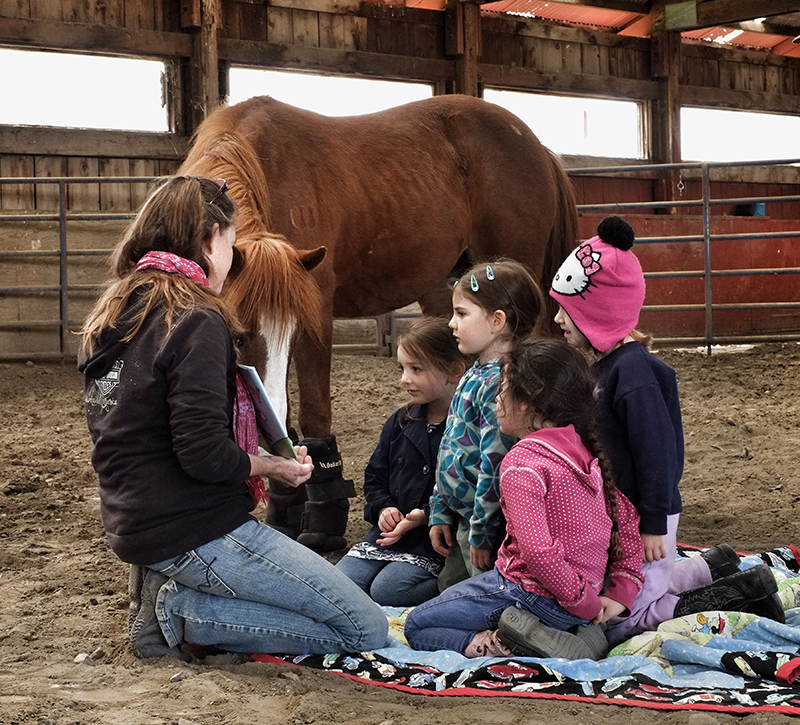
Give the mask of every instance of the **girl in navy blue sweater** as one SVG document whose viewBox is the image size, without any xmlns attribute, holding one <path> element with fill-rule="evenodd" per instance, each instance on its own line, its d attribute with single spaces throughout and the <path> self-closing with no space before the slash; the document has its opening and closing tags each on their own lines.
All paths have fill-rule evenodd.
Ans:
<svg viewBox="0 0 800 725">
<path fill-rule="evenodd" d="M 388 419 L 365 472 L 365 520 L 374 525 L 365 540 L 353 547 L 336 566 L 380 604 L 391 606 L 414 606 L 438 595 L 437 578 L 444 559 L 434 551 L 428 532 L 428 502 L 434 486 L 437 457 L 445 420 L 457 384 L 467 365 L 445 319 L 425 318 L 417 321 L 399 338 L 397 356 L 401 374 L 401 383 L 412 400 Z"/>
</svg>

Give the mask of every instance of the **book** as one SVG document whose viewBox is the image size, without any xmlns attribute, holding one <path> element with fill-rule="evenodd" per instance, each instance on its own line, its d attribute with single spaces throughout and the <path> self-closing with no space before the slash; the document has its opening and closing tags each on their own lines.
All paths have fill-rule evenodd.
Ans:
<svg viewBox="0 0 800 725">
<path fill-rule="evenodd" d="M 275 455 L 287 458 L 298 458 L 293 444 L 287 433 L 284 422 L 279 419 L 273 407 L 259 375 L 255 367 L 239 364 L 239 368 L 244 382 L 252 398 L 256 414 L 257 424 L 270 452 Z"/>
</svg>

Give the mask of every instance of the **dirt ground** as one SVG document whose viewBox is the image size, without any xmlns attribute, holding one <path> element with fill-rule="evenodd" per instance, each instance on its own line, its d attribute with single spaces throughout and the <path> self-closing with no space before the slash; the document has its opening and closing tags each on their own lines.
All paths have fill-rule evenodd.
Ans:
<svg viewBox="0 0 800 725">
<path fill-rule="evenodd" d="M 95 477 L 89 463 L 89 439 L 83 416 L 81 378 L 73 367 L 27 364 L 0 365 L 0 723 L 137 725 L 166 723 L 231 724 L 459 725 L 520 723 L 562 725 L 580 720 L 585 725 L 656 722 L 662 725 L 746 722 L 750 725 L 789 722 L 788 716 L 761 713 L 743 717 L 697 712 L 661 712 L 639 708 L 511 698 L 438 698 L 361 685 L 334 675 L 289 666 L 207 660 L 201 666 L 172 660 L 139 661 L 131 653 L 125 636 L 127 569 L 111 554 L 101 527 Z M 688 456 L 682 487 L 684 507 L 678 540 L 702 546 L 726 541 L 742 552 L 799 542 L 800 479 L 796 472 L 800 437 L 800 346 L 788 344 L 716 352 L 670 351 L 659 354 L 679 372 Z M 369 357 L 337 357 L 334 366 L 334 423 L 347 474 L 361 487 L 364 468 L 386 416 L 404 400 L 393 359 Z M 359 499 L 352 504 L 348 538 L 352 544 L 366 532 Z M 93 665 L 73 661 L 82 653 L 94 654 Z"/>
</svg>

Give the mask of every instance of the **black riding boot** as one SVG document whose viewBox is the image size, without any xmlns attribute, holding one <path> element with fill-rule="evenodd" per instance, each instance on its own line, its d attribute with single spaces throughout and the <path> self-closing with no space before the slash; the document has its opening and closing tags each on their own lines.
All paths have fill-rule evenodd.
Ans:
<svg viewBox="0 0 800 725">
<path fill-rule="evenodd" d="M 739 571 L 739 567 L 741 560 L 732 547 L 723 543 L 709 549 L 702 551 L 700 555 L 706 562 L 711 574 L 712 582 L 734 574 Z"/>
<path fill-rule="evenodd" d="M 734 611 L 751 613 L 774 620 L 781 623 L 785 623 L 785 613 L 780 599 L 777 594 L 777 584 L 771 570 L 765 565 L 757 565 L 753 567 L 722 578 L 707 585 L 684 592 L 679 596 L 679 601 L 675 609 L 674 618 L 711 610 Z"/>
<path fill-rule="evenodd" d="M 343 479 L 343 463 L 337 447 L 335 436 L 330 435 L 323 438 L 307 438 L 300 441 L 299 445 L 307 447 L 314 466 L 314 470 L 310 479 L 305 485 L 307 500 L 304 507 L 301 532 L 297 538 L 298 542 L 316 551 L 325 552 L 339 550 L 348 545 L 344 536 L 346 529 L 349 510 L 349 499 L 356 495 L 353 481 Z"/>
</svg>

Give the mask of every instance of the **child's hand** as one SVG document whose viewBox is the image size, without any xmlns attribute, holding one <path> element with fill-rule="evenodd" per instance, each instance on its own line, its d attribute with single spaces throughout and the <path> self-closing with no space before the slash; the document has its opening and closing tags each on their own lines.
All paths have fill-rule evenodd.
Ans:
<svg viewBox="0 0 800 725">
<path fill-rule="evenodd" d="M 473 566 L 482 571 L 487 571 L 492 568 L 494 561 L 494 557 L 492 551 L 478 548 L 470 545 L 470 559 Z"/>
<path fill-rule="evenodd" d="M 616 616 L 620 615 L 625 611 L 626 607 L 622 604 L 602 595 L 599 597 L 602 604 L 602 607 L 600 611 L 592 621 L 593 624 L 599 624 L 607 621 Z"/>
<path fill-rule="evenodd" d="M 427 523 L 427 518 L 424 512 L 420 509 L 413 509 L 407 516 L 403 517 L 391 531 L 385 531 L 383 536 L 376 541 L 380 546 L 388 546 L 397 542 L 408 531 Z"/>
<path fill-rule="evenodd" d="M 429 533 L 434 550 L 442 556 L 449 557 L 451 548 L 453 544 L 453 538 L 451 525 L 446 524 L 438 524 L 431 527 Z"/>
<path fill-rule="evenodd" d="M 395 507 L 388 507 L 381 510 L 378 524 L 381 532 L 386 533 L 392 532 L 395 528 L 404 518 L 402 513 Z"/>
<path fill-rule="evenodd" d="M 662 535 L 642 534 L 641 537 L 644 548 L 644 562 L 650 562 L 660 560 L 667 556 L 667 551 L 666 536 Z"/>
</svg>

